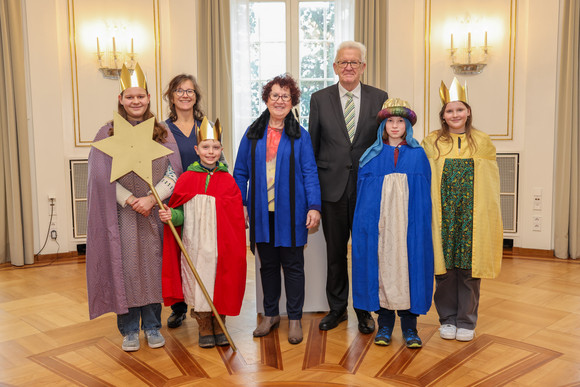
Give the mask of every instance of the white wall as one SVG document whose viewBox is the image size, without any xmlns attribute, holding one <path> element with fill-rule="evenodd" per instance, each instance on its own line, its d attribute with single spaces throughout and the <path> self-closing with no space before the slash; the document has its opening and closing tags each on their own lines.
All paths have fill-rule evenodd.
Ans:
<svg viewBox="0 0 580 387">
<path fill-rule="evenodd" d="M 72 238 L 72 218 L 68 164 L 69 158 L 82 158 L 88 156 L 88 148 L 74 147 L 74 133 L 71 64 L 69 49 L 68 0 L 22 0 L 25 8 L 25 20 L 28 38 L 30 104 L 32 108 L 29 115 L 33 145 L 34 186 L 38 209 L 35 215 L 35 251 L 44 243 L 49 216 L 48 194 L 55 194 L 57 198 L 57 217 L 60 252 L 73 251 L 81 241 Z M 517 152 L 521 154 L 520 173 L 519 220 L 518 233 L 505 237 L 514 237 L 515 246 L 538 249 L 552 249 L 552 211 L 554 127 L 558 24 L 558 8 L 551 2 L 520 0 L 518 4 L 515 80 L 514 134 L 512 140 L 494 141 L 499 152 Z M 423 111 L 425 87 L 424 82 L 425 0 L 389 0 L 388 33 L 388 91 L 390 95 L 406 99 L 419 111 Z M 173 75 L 183 72 L 196 74 L 196 2 L 185 0 L 159 0 L 161 67 L 161 79 L 164 88 Z M 532 194 L 535 187 L 543 188 L 543 207 L 541 211 L 532 210 Z M 542 215 L 543 227 L 541 232 L 531 232 L 531 217 L 536 214 Z M 59 247 L 50 240 L 42 254 L 55 253 Z M 485 105 L 476 107 L 477 114 L 493 114 Z M 109 105 L 111 101 L 91 101 L 91 103 Z M 415 130 L 420 140 L 424 129 Z M 489 98 L 494 98 L 493 90 L 489 90 Z M 94 122 L 95 127 L 101 126 L 103 122 Z"/>
<path fill-rule="evenodd" d="M 197 8 L 196 1 L 186 0 L 165 0 L 160 3 L 161 39 L 162 71 L 165 88 L 172 77 L 181 73 L 197 74 L 197 46 L 196 33 L 197 27 L 196 16 Z M 207 85 L 201 83 L 202 92 Z M 164 113 L 168 110 L 164 108 Z"/>
<path fill-rule="evenodd" d="M 65 155 L 71 151 L 71 138 L 68 134 L 71 127 L 71 119 L 63 114 L 67 109 L 64 104 L 71 100 L 66 98 L 66 81 L 63 77 L 67 64 L 63 55 L 67 40 L 67 32 L 63 33 L 61 26 L 67 26 L 66 9 L 66 2 L 58 1 L 26 0 L 25 4 L 28 41 L 30 103 L 32 108 L 28 115 L 32 130 L 31 136 L 34 152 L 32 165 L 36 180 L 32 182 L 38 211 L 35 215 L 35 243 L 34 250 L 38 251 L 44 242 L 48 227 L 50 209 L 48 199 L 49 194 L 56 196 L 56 213 L 59 249 L 58 244 L 50 240 L 42 253 L 66 252 L 74 249 L 70 242 L 72 234 L 72 228 L 69 181 Z M 67 84 L 70 90 L 70 79 Z"/>
<path fill-rule="evenodd" d="M 527 5 L 527 13 L 522 19 L 527 20 L 527 27 L 523 35 L 527 39 L 522 45 L 525 49 L 519 58 L 523 76 L 517 82 L 525 95 L 516 106 L 520 111 L 520 119 L 517 125 L 517 132 L 522 135 L 517 147 L 520 154 L 519 236 L 518 246 L 535 249 L 553 249 L 553 214 L 554 150 L 556 85 L 559 9 L 556 2 L 530 1 L 521 3 Z M 541 212 L 533 210 L 532 196 L 536 188 L 542 189 L 543 203 Z M 532 218 L 535 214 L 542 216 L 542 232 L 532 231 Z"/>
</svg>

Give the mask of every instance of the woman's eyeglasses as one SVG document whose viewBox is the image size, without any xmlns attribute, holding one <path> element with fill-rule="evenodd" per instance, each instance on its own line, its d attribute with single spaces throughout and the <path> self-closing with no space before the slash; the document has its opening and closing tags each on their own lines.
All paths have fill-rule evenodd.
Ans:
<svg viewBox="0 0 580 387">
<path fill-rule="evenodd" d="M 175 94 L 180 97 L 184 95 L 185 94 L 190 97 L 193 97 L 195 93 L 195 90 L 193 89 L 189 89 L 185 90 L 180 88 L 174 91 Z"/>
<path fill-rule="evenodd" d="M 270 100 L 274 102 L 281 98 L 283 100 L 281 101 L 287 102 L 291 100 L 291 95 L 283 94 L 277 94 L 273 93 L 275 94 L 270 94 L 270 97 L 269 95 Z"/>
</svg>

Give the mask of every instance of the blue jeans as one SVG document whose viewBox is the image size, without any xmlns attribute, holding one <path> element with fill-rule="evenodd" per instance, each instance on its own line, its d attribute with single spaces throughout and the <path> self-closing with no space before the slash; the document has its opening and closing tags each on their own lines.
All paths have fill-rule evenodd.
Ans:
<svg viewBox="0 0 580 387">
<path fill-rule="evenodd" d="M 140 307 L 130 307 L 127 314 L 117 314 L 117 325 L 120 332 L 123 336 L 125 336 L 131 333 L 139 333 L 139 323 L 141 319 L 141 327 L 144 331 L 151 330 L 159 330 L 161 327 L 161 303 L 153 303 L 155 304 L 150 304 Z"/>
</svg>

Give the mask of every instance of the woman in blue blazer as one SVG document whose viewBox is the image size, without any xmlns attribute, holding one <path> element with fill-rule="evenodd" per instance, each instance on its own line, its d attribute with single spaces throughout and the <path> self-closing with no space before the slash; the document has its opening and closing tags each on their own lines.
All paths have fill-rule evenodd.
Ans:
<svg viewBox="0 0 580 387">
<path fill-rule="evenodd" d="M 260 272 L 264 296 L 264 317 L 253 333 L 256 338 L 267 334 L 280 323 L 278 306 L 281 290 L 280 267 L 284 272 L 285 286 L 289 324 L 288 341 L 293 344 L 301 343 L 303 337 L 301 323 L 305 284 L 303 248 L 307 241 L 308 229 L 318 226 L 320 219 L 321 200 L 317 168 L 309 134 L 300 125 L 290 110 L 299 103 L 300 92 L 294 79 L 286 74 L 274 78 L 263 87 L 262 96 L 267 108 L 258 119 L 251 124 L 241 141 L 234 169 L 234 178 L 241 190 L 247 222 L 250 228 L 250 240 L 252 251 L 257 247 L 261 264 Z"/>
</svg>

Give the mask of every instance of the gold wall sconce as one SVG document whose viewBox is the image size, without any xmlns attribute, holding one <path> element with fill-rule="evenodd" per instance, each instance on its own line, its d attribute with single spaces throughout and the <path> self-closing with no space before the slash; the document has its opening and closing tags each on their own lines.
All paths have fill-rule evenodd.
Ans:
<svg viewBox="0 0 580 387">
<path fill-rule="evenodd" d="M 454 37 L 452 32 L 450 36 L 450 52 L 451 66 L 455 74 L 463 75 L 470 74 L 468 75 L 480 74 L 484 69 L 487 63 L 489 47 L 487 41 L 487 31 L 485 31 L 484 38 L 484 46 L 473 46 L 471 40 L 471 32 L 468 32 L 465 47 L 458 47 L 454 46 Z"/>
<path fill-rule="evenodd" d="M 104 78 L 109 79 L 119 79 L 122 66 L 124 63 L 132 74 L 137 62 L 133 44 L 133 38 L 130 39 L 130 51 L 127 49 L 124 50 L 117 47 L 115 37 L 112 37 L 112 46 L 107 45 L 102 52 L 98 36 L 96 39 L 97 49 L 97 54 L 98 70 L 102 73 Z"/>
</svg>

